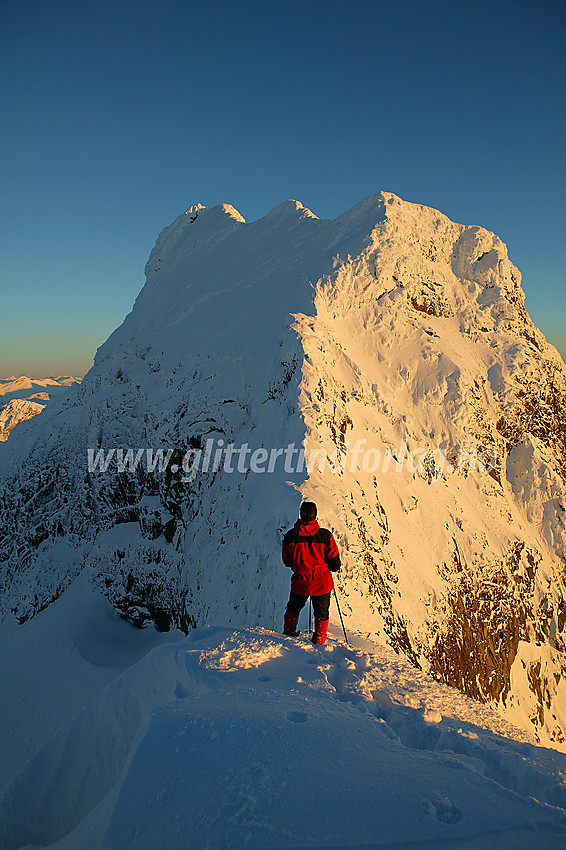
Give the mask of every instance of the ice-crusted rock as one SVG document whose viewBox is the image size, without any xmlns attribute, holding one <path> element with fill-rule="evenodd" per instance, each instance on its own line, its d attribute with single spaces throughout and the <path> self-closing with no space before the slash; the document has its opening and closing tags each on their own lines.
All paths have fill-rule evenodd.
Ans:
<svg viewBox="0 0 566 850">
<path fill-rule="evenodd" d="M 5 607 L 23 620 L 52 601 L 78 572 L 85 570 L 122 614 L 140 625 L 152 618 L 163 629 L 174 623 L 186 630 L 206 622 L 278 625 L 289 579 L 280 562 L 280 536 L 295 516 L 300 492 L 318 501 L 321 518 L 334 529 L 344 554 L 340 592 L 349 626 L 379 635 L 432 675 L 485 702 L 491 701 L 546 742 L 562 746 L 566 728 L 565 598 L 566 436 L 562 413 L 566 400 L 565 363 L 527 316 L 519 274 L 499 237 L 479 227 L 455 224 L 439 212 L 382 191 L 332 221 L 320 220 L 297 201 L 287 201 L 249 225 L 232 206 L 192 207 L 161 233 L 146 267 L 147 280 L 131 313 L 97 353 L 94 366 L 68 400 L 53 405 L 21 434 L 13 433 L 10 456 L 0 457 L 3 469 L 1 562 Z M 250 469 L 250 454 L 202 471 L 209 443 L 219 452 L 229 446 L 283 450 Z M 162 472 L 147 465 L 159 450 L 172 452 Z M 297 462 L 302 444 L 317 460 L 305 471 Z M 189 457 L 202 464 L 194 477 L 182 462 Z M 127 449 L 140 458 L 135 471 L 128 470 Z"/>
</svg>

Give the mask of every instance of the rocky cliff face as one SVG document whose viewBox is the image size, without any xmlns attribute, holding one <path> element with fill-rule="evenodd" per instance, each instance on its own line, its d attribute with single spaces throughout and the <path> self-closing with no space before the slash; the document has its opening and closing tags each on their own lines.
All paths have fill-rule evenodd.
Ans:
<svg viewBox="0 0 566 850">
<path fill-rule="evenodd" d="M 214 622 L 279 626 L 289 578 L 279 561 L 280 534 L 293 521 L 301 493 L 318 501 L 321 520 L 334 528 L 345 560 L 338 587 L 349 627 L 380 635 L 424 670 L 484 702 L 494 702 L 516 722 L 535 730 L 543 742 L 562 747 L 566 728 L 565 598 L 566 438 L 562 417 L 566 399 L 565 364 L 526 315 L 520 276 L 501 241 L 485 229 L 454 224 L 438 212 L 380 192 L 332 222 L 320 220 L 297 202 L 286 202 L 259 221 L 247 225 L 233 207 L 191 208 L 160 236 L 146 267 L 147 281 L 130 315 L 98 352 L 94 366 L 68 400 L 55 404 L 21 435 L 12 434 L 13 449 L 3 462 L 0 560 L 6 613 L 24 620 L 49 603 L 81 571 L 86 571 L 122 614 L 140 625 L 152 618 L 162 628 Z"/>
</svg>

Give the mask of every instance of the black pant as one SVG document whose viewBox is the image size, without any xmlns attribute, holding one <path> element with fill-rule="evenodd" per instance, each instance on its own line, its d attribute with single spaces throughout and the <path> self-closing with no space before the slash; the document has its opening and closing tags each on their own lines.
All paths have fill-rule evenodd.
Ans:
<svg viewBox="0 0 566 850">
<path fill-rule="evenodd" d="M 329 620 L 329 614 L 330 600 L 331 592 L 311 597 L 315 619 L 320 620 Z M 298 615 L 307 601 L 309 597 L 301 595 L 291 591 L 287 606 L 287 610 L 294 614 Z"/>
</svg>

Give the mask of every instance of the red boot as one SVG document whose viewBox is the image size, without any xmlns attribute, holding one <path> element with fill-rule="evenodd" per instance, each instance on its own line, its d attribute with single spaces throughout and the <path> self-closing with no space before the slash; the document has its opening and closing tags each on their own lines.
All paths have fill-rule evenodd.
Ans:
<svg viewBox="0 0 566 850">
<path fill-rule="evenodd" d="M 299 631 L 297 631 L 297 627 L 299 616 L 298 614 L 295 614 L 288 610 L 286 610 L 284 618 L 284 627 L 283 634 L 290 636 L 299 636 Z"/>
<path fill-rule="evenodd" d="M 327 633 L 327 629 L 329 620 L 321 620 L 315 619 L 315 626 L 314 631 L 312 636 L 312 640 L 313 644 L 324 644 L 326 640 Z"/>
</svg>

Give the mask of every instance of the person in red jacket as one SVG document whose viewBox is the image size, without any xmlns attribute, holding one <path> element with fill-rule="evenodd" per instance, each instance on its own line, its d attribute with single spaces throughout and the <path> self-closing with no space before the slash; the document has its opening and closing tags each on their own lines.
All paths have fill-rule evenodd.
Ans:
<svg viewBox="0 0 566 850">
<path fill-rule="evenodd" d="M 314 610 L 315 624 L 312 642 L 318 644 L 325 644 L 329 616 L 330 596 L 334 586 L 332 572 L 338 571 L 341 565 L 338 547 L 331 532 L 327 529 L 320 527 L 317 521 L 317 508 L 315 502 L 303 502 L 300 507 L 300 516 L 293 528 L 286 532 L 283 540 L 282 557 L 284 564 L 293 570 L 290 596 L 284 618 L 284 635 L 298 636 L 297 626 L 300 612 L 310 596 Z"/>
</svg>

